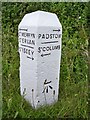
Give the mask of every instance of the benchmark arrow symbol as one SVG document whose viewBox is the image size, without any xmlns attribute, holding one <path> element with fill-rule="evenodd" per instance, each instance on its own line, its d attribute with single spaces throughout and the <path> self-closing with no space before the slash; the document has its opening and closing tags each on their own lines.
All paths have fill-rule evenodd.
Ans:
<svg viewBox="0 0 90 120">
<path fill-rule="evenodd" d="M 58 31 L 59 33 L 60 29 L 56 29 L 58 30 L 52 30 L 54 31 Z"/>
<path fill-rule="evenodd" d="M 52 54 L 50 53 L 46 54 L 41 54 L 42 57 Z"/>
</svg>

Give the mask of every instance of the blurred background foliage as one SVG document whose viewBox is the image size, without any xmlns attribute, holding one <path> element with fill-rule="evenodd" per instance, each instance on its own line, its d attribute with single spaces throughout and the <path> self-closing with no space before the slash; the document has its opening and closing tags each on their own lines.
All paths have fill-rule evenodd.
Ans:
<svg viewBox="0 0 90 120">
<path fill-rule="evenodd" d="M 22 3 L 17 2 L 13 3 L 7 2 L 3 2 L 2 5 L 2 44 L 3 50 L 2 48 L 3 62 L 2 60 L 3 67 L 3 71 L 2 69 L 3 75 L 2 81 L 3 83 L 3 118 L 25 118 L 29 117 L 34 118 L 46 118 L 48 119 L 53 117 L 54 118 L 61 118 L 66 117 L 79 118 L 77 117 L 83 118 L 87 118 L 88 116 L 87 108 L 88 102 L 87 103 L 88 85 L 87 77 L 88 69 L 87 65 L 88 61 L 88 38 L 89 40 L 88 33 L 87 15 L 88 11 L 88 3 L 69 3 L 61 2 L 63 3 L 55 2 L 36 2 L 38 3 L 33 2 L 29 3 L 21 2 Z M 43 107 L 37 110 L 33 110 L 29 104 L 20 96 L 20 89 L 19 68 L 19 64 L 18 43 L 18 26 L 23 17 L 26 13 L 30 13 L 37 10 L 42 10 L 44 11 L 56 13 L 61 23 L 63 28 L 62 41 L 62 53 L 60 73 L 60 79 L 59 100 L 56 104 L 49 106 Z"/>
</svg>

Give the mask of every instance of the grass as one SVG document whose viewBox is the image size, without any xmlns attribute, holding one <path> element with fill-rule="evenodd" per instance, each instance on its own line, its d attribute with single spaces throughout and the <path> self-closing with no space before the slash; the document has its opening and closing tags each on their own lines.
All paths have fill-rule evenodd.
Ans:
<svg viewBox="0 0 90 120">
<path fill-rule="evenodd" d="M 34 118 L 38 119 L 43 118 L 49 119 L 51 118 L 55 119 L 60 118 L 86 118 L 88 117 L 87 108 L 88 104 L 87 100 L 88 94 L 88 90 L 87 69 L 87 58 L 88 58 L 87 54 L 87 50 L 88 40 L 86 28 L 87 28 L 86 23 L 86 17 L 87 3 L 35 3 L 3 3 L 2 6 L 2 44 L 3 48 L 2 53 L 3 57 L 1 58 L 3 59 L 2 64 L 3 65 L 2 72 L 3 73 L 2 80 L 3 86 L 2 84 L 3 94 L 3 115 L 2 113 L 3 118 Z M 29 103 L 28 103 L 21 97 L 20 93 L 20 89 L 19 68 L 19 64 L 18 43 L 18 38 L 17 29 L 21 19 L 26 13 L 34 11 L 38 9 L 53 12 L 57 14 L 63 27 L 62 48 L 62 53 L 61 66 L 60 75 L 59 98 L 58 102 L 53 105 L 49 106 L 45 106 L 40 108 L 37 110 L 32 109 L 32 108 Z"/>
<path fill-rule="evenodd" d="M 58 102 L 53 105 L 40 108 L 37 110 L 32 109 L 32 108 L 20 95 L 17 91 L 15 91 L 8 93 L 8 98 L 7 95 L 4 98 L 5 102 L 4 100 L 4 117 L 7 117 L 7 115 L 9 119 L 9 117 L 16 118 L 16 117 L 23 118 L 49 118 L 47 119 L 54 118 L 61 118 L 65 117 L 74 118 L 82 117 L 83 118 L 87 118 L 87 98 L 86 100 L 87 92 L 87 85 L 86 81 L 82 82 L 80 82 L 77 84 L 76 84 L 73 82 L 70 83 L 69 79 L 65 84 L 64 82 L 64 86 L 61 86 L 60 84 L 60 88 L 64 89 L 64 92 L 60 92 L 59 98 Z M 12 114 L 11 112 L 12 110 Z"/>
</svg>

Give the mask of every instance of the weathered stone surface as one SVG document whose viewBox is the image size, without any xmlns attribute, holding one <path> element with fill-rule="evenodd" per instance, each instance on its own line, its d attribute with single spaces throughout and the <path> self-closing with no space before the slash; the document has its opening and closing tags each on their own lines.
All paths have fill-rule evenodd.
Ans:
<svg viewBox="0 0 90 120">
<path fill-rule="evenodd" d="M 32 106 L 32 107 L 36 108 L 42 105 L 49 104 L 51 104 L 57 101 L 58 100 L 58 96 L 60 72 L 60 68 L 61 52 L 61 43 L 62 31 L 62 27 L 56 15 L 55 14 L 42 11 L 37 11 L 32 13 L 26 14 L 20 23 L 18 29 L 19 43 L 20 63 L 20 83 L 21 95 L 23 95 L 26 100 L 29 101 Z"/>
</svg>

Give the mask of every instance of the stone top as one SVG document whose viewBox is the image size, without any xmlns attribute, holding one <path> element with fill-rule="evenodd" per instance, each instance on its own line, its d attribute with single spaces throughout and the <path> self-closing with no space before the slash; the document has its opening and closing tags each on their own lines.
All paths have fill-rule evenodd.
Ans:
<svg viewBox="0 0 90 120">
<path fill-rule="evenodd" d="M 43 11 L 34 11 L 36 12 L 29 13 L 25 15 L 19 25 L 19 27 L 24 26 L 28 26 L 32 27 L 30 26 L 40 27 L 45 26 L 43 27 L 47 26 L 46 27 L 48 26 L 55 27 L 61 26 L 61 25 L 56 14 L 54 13 L 47 12 Z"/>
</svg>

